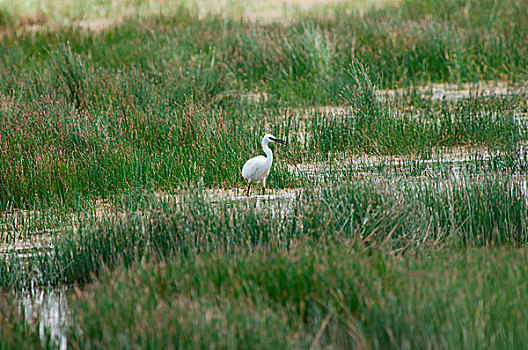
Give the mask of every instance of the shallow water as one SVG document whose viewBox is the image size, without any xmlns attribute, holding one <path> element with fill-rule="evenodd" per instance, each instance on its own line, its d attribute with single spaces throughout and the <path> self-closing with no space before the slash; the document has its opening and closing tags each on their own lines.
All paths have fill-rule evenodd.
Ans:
<svg viewBox="0 0 528 350">
<path fill-rule="evenodd" d="M 296 201 L 302 193 L 302 189 L 283 189 L 273 190 L 267 189 L 263 195 L 260 188 L 253 188 L 248 196 L 246 193 L 246 189 L 240 189 L 220 190 L 208 191 L 206 196 L 210 199 L 213 204 L 218 204 L 229 202 L 236 202 L 246 204 L 248 208 L 260 211 L 264 214 L 273 217 L 278 215 L 281 219 L 289 216 L 293 209 Z"/>
<path fill-rule="evenodd" d="M 289 171 L 308 178 L 323 178 L 327 176 L 338 176 L 345 171 L 352 171 L 358 174 L 378 174 L 393 175 L 397 172 L 403 172 L 411 170 L 418 166 L 426 173 L 432 176 L 437 175 L 439 171 L 448 171 L 460 172 L 461 168 L 465 165 L 475 164 L 480 166 L 494 159 L 498 156 L 504 156 L 505 154 L 497 151 L 492 152 L 484 148 L 454 147 L 453 148 L 441 150 L 433 150 L 429 156 L 412 155 L 402 156 L 354 155 L 340 155 L 337 159 L 330 161 L 320 161 L 311 163 L 291 164 L 287 165 Z M 522 162 L 528 153 L 528 147 L 521 146 L 519 152 L 519 162 Z"/>
<path fill-rule="evenodd" d="M 425 86 L 416 87 L 417 92 L 424 97 L 429 97 L 433 101 L 445 100 L 450 101 L 456 101 L 477 95 L 480 96 L 504 96 L 518 93 L 522 88 L 518 86 L 512 86 L 512 84 L 506 81 L 484 81 L 477 83 L 449 84 L 446 83 L 432 84 Z M 405 94 L 409 89 L 387 89 L 385 90 L 379 90 L 378 93 L 381 96 L 393 97 L 393 96 Z"/>
<path fill-rule="evenodd" d="M 19 301 L 19 306 L 24 312 L 27 322 L 38 327 L 40 338 L 45 340 L 46 334 L 50 335 L 57 348 L 62 350 L 67 348 L 67 343 L 66 332 L 72 324 L 71 317 L 71 312 L 67 297 L 70 289 L 66 286 L 59 286 L 46 288 L 40 287 L 30 288 L 17 293 L 16 296 Z"/>
</svg>

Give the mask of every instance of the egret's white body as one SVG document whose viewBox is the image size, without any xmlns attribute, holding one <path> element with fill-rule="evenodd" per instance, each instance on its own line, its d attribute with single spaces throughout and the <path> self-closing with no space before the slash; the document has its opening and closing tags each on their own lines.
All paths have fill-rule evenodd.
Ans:
<svg viewBox="0 0 528 350">
<path fill-rule="evenodd" d="M 272 150 L 268 146 L 269 141 L 276 142 L 284 144 L 288 144 L 284 141 L 276 138 L 270 134 L 266 134 L 262 140 L 262 147 L 265 153 L 266 153 L 266 157 L 261 155 L 252 158 L 247 161 L 244 165 L 242 169 L 242 176 L 248 180 L 248 188 L 247 192 L 249 195 L 249 190 L 252 183 L 262 183 L 262 190 L 264 193 L 265 187 L 266 177 L 267 177 L 271 168 L 273 160 L 273 154 Z"/>
</svg>

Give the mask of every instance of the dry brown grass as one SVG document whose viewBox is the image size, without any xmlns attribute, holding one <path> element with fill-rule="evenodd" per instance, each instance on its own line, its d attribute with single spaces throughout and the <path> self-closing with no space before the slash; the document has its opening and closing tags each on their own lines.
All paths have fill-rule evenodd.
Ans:
<svg viewBox="0 0 528 350">
<path fill-rule="evenodd" d="M 319 15 L 325 15 L 324 7 L 346 3 L 347 8 L 362 12 L 370 8 L 397 4 L 401 0 L 355 0 L 351 1 L 335 0 L 281 0 L 277 1 L 257 0 L 244 1 L 240 0 L 142 0 L 138 1 L 124 0 L 113 0 L 104 2 L 93 0 L 82 1 L 76 0 L 29 0 L 25 1 L 5 0 L 0 5 L 0 12 L 8 16 L 16 27 L 23 27 L 34 31 L 46 26 L 79 25 L 82 29 L 95 30 L 103 29 L 120 22 L 127 17 L 146 17 L 160 14 L 169 15 L 180 11 L 181 5 L 200 17 L 211 15 L 219 15 L 231 18 L 243 18 L 249 20 L 261 22 L 281 22 L 286 23 L 302 14 L 309 12 Z"/>
</svg>

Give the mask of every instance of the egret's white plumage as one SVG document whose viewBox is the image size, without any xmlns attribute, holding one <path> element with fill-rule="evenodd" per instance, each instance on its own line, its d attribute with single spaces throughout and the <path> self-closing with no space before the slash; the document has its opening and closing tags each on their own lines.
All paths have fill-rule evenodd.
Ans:
<svg viewBox="0 0 528 350">
<path fill-rule="evenodd" d="M 272 150 L 268 146 L 269 141 L 285 144 L 288 142 L 276 138 L 270 134 L 266 134 L 262 140 L 262 147 L 265 153 L 266 153 L 266 157 L 261 155 L 252 158 L 247 161 L 244 165 L 242 169 L 242 176 L 248 180 L 248 187 L 247 194 L 249 194 L 251 183 L 256 183 L 260 182 L 262 185 L 262 190 L 264 193 L 265 187 L 265 182 L 271 168 L 273 160 L 273 154 Z"/>
</svg>

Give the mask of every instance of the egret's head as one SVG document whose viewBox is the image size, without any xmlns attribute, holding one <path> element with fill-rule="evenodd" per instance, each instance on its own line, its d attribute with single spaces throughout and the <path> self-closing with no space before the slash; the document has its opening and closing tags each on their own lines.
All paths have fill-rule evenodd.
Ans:
<svg viewBox="0 0 528 350">
<path fill-rule="evenodd" d="M 263 145 L 269 143 L 270 141 L 286 145 L 288 144 L 287 141 L 282 140 L 277 138 L 274 136 L 270 134 L 266 134 L 263 139 L 262 141 Z"/>
</svg>

